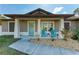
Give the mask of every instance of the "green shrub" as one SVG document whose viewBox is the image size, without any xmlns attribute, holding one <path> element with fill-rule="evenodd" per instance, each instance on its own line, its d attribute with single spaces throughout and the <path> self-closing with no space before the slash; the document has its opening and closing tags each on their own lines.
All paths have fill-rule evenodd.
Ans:
<svg viewBox="0 0 79 59">
<path fill-rule="evenodd" d="M 68 30 L 64 29 L 62 32 L 64 36 L 64 40 L 68 41 L 67 40 L 67 38 Z"/>
<path fill-rule="evenodd" d="M 72 40 L 73 39 L 74 40 L 78 40 L 79 42 L 79 29 L 75 29 L 73 32 Z"/>
</svg>

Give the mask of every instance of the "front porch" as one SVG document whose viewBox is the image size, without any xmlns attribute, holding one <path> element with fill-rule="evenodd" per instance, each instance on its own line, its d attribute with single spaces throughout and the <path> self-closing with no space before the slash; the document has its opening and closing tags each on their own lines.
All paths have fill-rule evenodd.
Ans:
<svg viewBox="0 0 79 59">
<path fill-rule="evenodd" d="M 31 18 L 28 19 L 28 18 L 23 19 L 25 18 L 20 19 L 22 18 L 18 19 L 15 19 L 14 33 L 14 38 L 20 38 L 21 34 L 20 35 L 21 30 L 23 30 L 25 29 L 21 27 L 21 23 L 22 21 L 26 21 L 27 22 L 26 29 L 27 27 L 26 35 L 32 37 L 46 38 L 52 38 L 50 37 L 54 38 L 55 37 L 57 39 L 62 39 L 63 37 L 61 33 L 62 29 L 63 31 L 64 25 L 64 19 L 62 18 L 58 19 L 60 18 L 53 18 L 55 19 L 51 18 L 46 18 L 48 19 L 44 18 L 38 18 L 40 19 L 34 18 L 35 19 Z M 51 30 L 51 27 L 53 31 L 51 32 L 50 28 Z M 25 27 L 25 25 L 22 26 Z M 60 26 L 59 27 L 59 25 L 60 25 Z"/>
<path fill-rule="evenodd" d="M 20 38 L 20 36 L 22 36 L 22 35 L 26 35 L 31 37 L 37 37 L 37 36 L 41 38 L 51 38 L 51 36 L 54 36 L 58 38 L 61 38 L 61 34 L 60 31 L 62 31 L 64 27 L 64 19 L 63 18 L 40 18 L 38 19 L 38 18 L 18 18 L 12 21 L 6 21 L 7 23 L 5 24 L 5 26 L 3 24 L 0 25 L 1 27 L 0 28 L 2 29 L 0 31 L 1 32 L 1 35 L 14 35 L 14 38 Z M 6 31 L 4 31 L 6 29 L 4 28 L 7 25 L 8 26 L 8 29 Z M 55 29 L 53 30 L 53 33 L 50 32 L 50 28 Z M 1 23 L 5 23 L 5 21 L 1 21 Z M 59 34 L 59 36 L 57 36 Z M 9 26 L 12 25 L 12 26 Z M 3 29 L 2 26 L 3 26 Z M 2 31 L 2 30 L 4 30 Z M 8 24 L 7 24 L 8 23 Z M 10 28 L 11 27 L 11 28 Z M 8 31 L 7 31 L 8 30 Z M 55 34 L 54 34 L 55 33 Z"/>
</svg>

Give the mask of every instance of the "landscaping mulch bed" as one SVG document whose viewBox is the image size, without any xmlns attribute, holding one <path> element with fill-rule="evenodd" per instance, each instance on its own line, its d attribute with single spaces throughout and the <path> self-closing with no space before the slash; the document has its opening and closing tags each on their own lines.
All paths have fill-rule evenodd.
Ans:
<svg viewBox="0 0 79 59">
<path fill-rule="evenodd" d="M 57 39 L 53 41 L 49 39 L 45 39 L 47 40 L 43 39 L 44 40 L 41 39 L 38 41 L 37 39 L 34 39 L 30 41 L 37 44 L 39 44 L 50 45 L 55 47 L 59 47 L 66 48 L 79 51 L 79 42 L 76 40 L 68 39 L 67 41 L 59 39 Z"/>
</svg>

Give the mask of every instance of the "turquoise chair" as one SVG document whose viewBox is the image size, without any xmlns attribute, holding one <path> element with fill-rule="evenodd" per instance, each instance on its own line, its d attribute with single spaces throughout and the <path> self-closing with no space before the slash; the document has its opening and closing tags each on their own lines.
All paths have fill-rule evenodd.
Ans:
<svg viewBox="0 0 79 59">
<path fill-rule="evenodd" d="M 51 35 L 52 39 L 54 39 L 58 36 L 57 31 L 58 30 L 55 29 L 51 30 Z"/>
<path fill-rule="evenodd" d="M 47 35 L 46 30 L 42 30 L 41 33 L 42 38 L 43 37 L 47 37 Z"/>
</svg>

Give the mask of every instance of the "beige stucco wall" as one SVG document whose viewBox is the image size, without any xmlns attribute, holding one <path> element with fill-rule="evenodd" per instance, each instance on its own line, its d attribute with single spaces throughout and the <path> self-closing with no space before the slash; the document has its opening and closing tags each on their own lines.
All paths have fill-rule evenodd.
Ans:
<svg viewBox="0 0 79 59">
<path fill-rule="evenodd" d="M 54 21 L 55 28 L 58 30 L 59 30 L 60 21 Z"/>
<path fill-rule="evenodd" d="M 71 29 L 74 30 L 72 29 L 77 29 L 78 27 L 78 25 L 77 25 L 79 22 L 79 21 L 71 21 Z"/>
<path fill-rule="evenodd" d="M 28 30 L 27 26 L 28 27 L 27 25 L 27 21 L 20 21 L 20 32 L 27 32 Z"/>
<path fill-rule="evenodd" d="M 20 32 L 28 32 L 28 24 L 29 20 L 25 21 L 20 21 Z M 35 21 L 35 32 L 37 32 L 37 21 L 33 20 Z"/>
<path fill-rule="evenodd" d="M 76 26 L 79 30 L 79 21 L 77 21 L 77 24 L 76 22 L 77 25 Z"/>
<path fill-rule="evenodd" d="M 27 21 L 20 21 L 20 32 L 27 32 Z M 8 22 L 10 21 L 2 21 L 2 32 L 8 32 Z"/>
<path fill-rule="evenodd" d="M 2 32 L 8 32 L 8 21 L 2 21 Z"/>
</svg>

